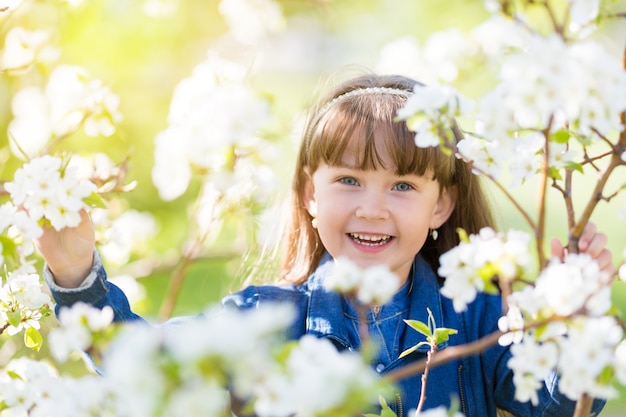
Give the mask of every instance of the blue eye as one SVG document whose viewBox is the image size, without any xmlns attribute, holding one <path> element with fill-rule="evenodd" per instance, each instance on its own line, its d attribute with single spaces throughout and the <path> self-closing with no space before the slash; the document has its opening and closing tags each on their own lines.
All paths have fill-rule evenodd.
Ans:
<svg viewBox="0 0 626 417">
<path fill-rule="evenodd" d="M 399 191 L 408 191 L 414 188 L 409 184 L 407 183 L 399 183 L 395 185 L 393 189 Z"/>
<path fill-rule="evenodd" d="M 339 179 L 340 182 L 347 185 L 358 185 L 357 180 L 351 177 L 343 177 Z"/>
</svg>

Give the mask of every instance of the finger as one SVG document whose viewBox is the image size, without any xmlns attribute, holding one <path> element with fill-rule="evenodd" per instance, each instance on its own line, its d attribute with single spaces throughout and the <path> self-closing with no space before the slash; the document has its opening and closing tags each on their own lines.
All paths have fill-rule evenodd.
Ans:
<svg viewBox="0 0 626 417">
<path fill-rule="evenodd" d="M 581 235 L 578 242 L 578 249 L 582 252 L 586 252 L 588 248 L 591 241 L 596 233 L 597 229 L 595 224 L 589 221 L 585 226 Z"/>
<path fill-rule="evenodd" d="M 587 249 L 583 251 L 582 248 L 580 251 L 588 254 L 594 258 L 598 257 L 598 256 L 606 247 L 608 240 L 607 236 L 603 233 L 596 233 L 590 240 L 587 245 Z"/>
<path fill-rule="evenodd" d="M 615 266 L 612 261 L 612 253 L 607 249 L 603 249 L 598 255 L 595 260 L 602 271 L 610 275 L 611 276 L 615 275 L 616 271 L 617 271 Z"/>
<path fill-rule="evenodd" d="M 551 257 L 553 258 L 557 258 L 563 260 L 563 259 L 565 255 L 565 250 L 562 244 L 559 239 L 555 238 L 552 238 L 550 244 L 551 242 Z"/>
</svg>

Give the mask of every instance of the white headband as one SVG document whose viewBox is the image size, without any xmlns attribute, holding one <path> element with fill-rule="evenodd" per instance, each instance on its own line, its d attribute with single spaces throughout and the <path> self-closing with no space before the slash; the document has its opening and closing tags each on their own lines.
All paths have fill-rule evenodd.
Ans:
<svg viewBox="0 0 626 417">
<path fill-rule="evenodd" d="M 386 94 L 408 97 L 414 93 L 411 91 L 397 88 L 387 87 L 366 87 L 349 91 L 338 96 L 329 101 L 320 109 L 312 120 L 309 126 L 309 129 L 305 138 L 306 142 L 307 152 L 312 138 L 312 131 L 322 118 L 329 110 L 333 106 L 340 101 L 349 98 L 363 95 Z"/>
</svg>

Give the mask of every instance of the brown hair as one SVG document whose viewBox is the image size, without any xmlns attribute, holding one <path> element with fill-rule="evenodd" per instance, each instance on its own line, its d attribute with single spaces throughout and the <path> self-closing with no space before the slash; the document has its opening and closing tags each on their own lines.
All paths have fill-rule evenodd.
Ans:
<svg viewBox="0 0 626 417">
<path fill-rule="evenodd" d="M 493 225 L 491 212 L 477 176 L 472 174 L 469 166 L 449 152 L 443 152 L 439 147 L 419 148 L 414 143 L 415 133 L 408 130 L 405 122 L 396 120 L 397 110 L 404 106 L 407 97 L 420 82 L 401 76 L 367 74 L 358 76 L 340 84 L 314 106 L 310 113 L 296 163 L 291 192 L 290 217 L 283 239 L 283 255 L 279 273 L 280 279 L 295 283 L 302 283 L 315 270 L 325 250 L 317 232 L 311 225 L 311 217 L 306 208 L 303 196 L 307 173 L 313 174 L 321 162 L 333 166 L 340 166 L 343 153 L 349 144 L 356 147 L 360 160 L 360 168 L 365 170 L 385 168 L 377 149 L 383 147 L 396 164 L 395 168 L 398 175 L 415 174 L 432 176 L 444 190 L 455 186 L 457 190 L 456 205 L 449 219 L 438 229 L 439 235 L 437 240 L 428 238 L 420 252 L 436 271 L 440 255 L 459 244 L 457 228 L 462 228 L 469 233 L 475 233 L 483 227 Z M 385 88 L 407 91 L 407 95 L 386 93 Z M 453 131 L 457 143 L 463 136 L 456 126 Z M 347 93 L 370 88 L 367 94 Z"/>
</svg>

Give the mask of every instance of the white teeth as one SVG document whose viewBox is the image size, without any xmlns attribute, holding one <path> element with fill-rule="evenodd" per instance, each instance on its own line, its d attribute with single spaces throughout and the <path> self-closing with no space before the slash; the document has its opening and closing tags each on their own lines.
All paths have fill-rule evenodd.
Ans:
<svg viewBox="0 0 626 417">
<path fill-rule="evenodd" d="M 387 243 L 392 237 L 388 235 L 378 235 L 374 236 L 370 235 L 366 235 L 355 233 L 350 233 L 350 235 L 353 239 L 357 240 L 362 244 L 368 246 L 381 245 Z"/>
</svg>

